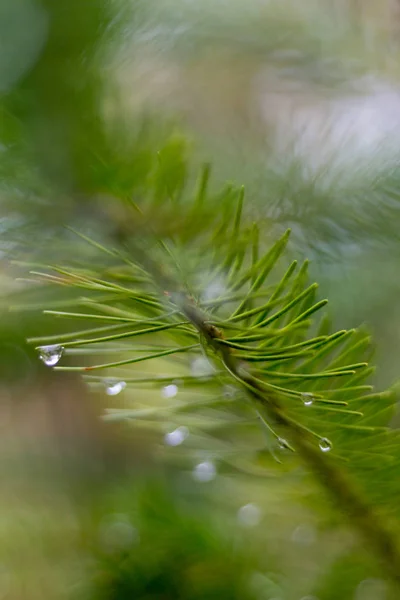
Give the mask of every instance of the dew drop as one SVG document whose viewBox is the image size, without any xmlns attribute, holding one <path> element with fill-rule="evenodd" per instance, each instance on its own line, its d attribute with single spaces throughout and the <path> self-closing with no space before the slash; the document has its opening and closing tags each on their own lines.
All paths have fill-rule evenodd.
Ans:
<svg viewBox="0 0 400 600">
<path fill-rule="evenodd" d="M 319 447 L 321 451 L 325 453 L 330 451 L 332 449 L 332 445 L 331 441 L 327 438 L 321 438 L 319 442 Z"/>
<path fill-rule="evenodd" d="M 277 439 L 279 447 L 282 449 L 290 449 L 290 447 L 287 441 L 283 438 L 279 438 Z"/>
<path fill-rule="evenodd" d="M 216 474 L 216 469 L 214 463 L 211 461 L 205 461 L 196 465 L 194 469 L 192 474 L 194 479 L 200 482 L 207 482 L 211 481 L 215 478 Z"/>
<path fill-rule="evenodd" d="M 231 399 L 235 397 L 237 393 L 237 389 L 234 386 L 230 385 L 225 385 L 223 388 L 223 397 L 227 399 Z"/>
<path fill-rule="evenodd" d="M 55 366 L 59 361 L 63 355 L 64 349 L 61 345 L 48 345 L 46 346 L 41 346 L 39 349 L 39 356 L 43 363 L 47 366 Z"/>
<path fill-rule="evenodd" d="M 245 379 L 248 377 L 249 373 L 244 363 L 243 363 L 238 366 L 237 373 L 239 377 Z"/>
<path fill-rule="evenodd" d="M 106 552 L 110 553 L 126 549 L 139 541 L 138 533 L 131 523 L 127 515 L 121 514 L 117 514 L 113 515 L 109 515 L 101 522 L 99 533 L 99 539 L 100 543 Z"/>
<path fill-rule="evenodd" d="M 183 443 L 188 436 L 189 432 L 188 428 L 184 426 L 181 426 L 165 435 L 164 440 L 165 444 L 171 446 L 177 446 Z"/>
<path fill-rule="evenodd" d="M 304 523 L 297 526 L 294 530 L 291 537 L 291 541 L 301 546 L 310 546 L 315 543 L 317 538 L 317 534 L 315 529 L 312 525 Z"/>
<path fill-rule="evenodd" d="M 202 377 L 211 377 L 214 372 L 214 368 L 211 362 L 205 357 L 199 356 L 192 361 L 191 366 L 191 372 L 192 376 L 201 378 Z"/>
<path fill-rule="evenodd" d="M 109 379 L 105 381 L 106 390 L 106 394 L 112 396 L 118 395 L 126 386 L 126 382 L 114 379 Z"/>
<path fill-rule="evenodd" d="M 168 385 L 163 387 L 162 390 L 162 396 L 167 399 L 172 398 L 176 396 L 178 392 L 178 386 L 175 384 L 170 384 Z"/>
<path fill-rule="evenodd" d="M 261 510 L 256 504 L 250 503 L 243 506 L 239 509 L 237 514 L 237 518 L 240 524 L 246 527 L 254 527 L 258 525 L 261 519 Z"/>
<path fill-rule="evenodd" d="M 306 392 L 303 392 L 301 395 L 304 406 L 308 407 L 312 405 L 314 400 L 314 396 L 310 393 Z"/>
<path fill-rule="evenodd" d="M 212 301 L 217 299 L 225 293 L 226 288 L 222 280 L 215 280 L 207 286 L 202 295 L 202 300 L 208 302 Z"/>
</svg>

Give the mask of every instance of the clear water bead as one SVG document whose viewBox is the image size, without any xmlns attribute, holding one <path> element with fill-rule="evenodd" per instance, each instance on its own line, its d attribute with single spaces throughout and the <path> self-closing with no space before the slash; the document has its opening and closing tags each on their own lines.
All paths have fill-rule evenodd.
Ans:
<svg viewBox="0 0 400 600">
<path fill-rule="evenodd" d="M 327 438 L 321 438 L 319 442 L 319 447 L 321 451 L 325 453 L 330 451 L 332 449 L 332 445 L 331 441 Z"/>
<path fill-rule="evenodd" d="M 110 553 L 123 550 L 139 542 L 139 536 L 137 530 L 134 528 L 127 515 L 121 514 L 107 515 L 100 524 L 99 535 L 99 540 L 101 545 L 106 552 Z"/>
<path fill-rule="evenodd" d="M 301 546 L 310 546 L 316 542 L 317 538 L 317 533 L 315 528 L 310 524 L 305 523 L 297 526 L 294 530 L 291 537 L 291 541 Z"/>
<path fill-rule="evenodd" d="M 302 400 L 304 405 L 305 406 L 307 407 L 312 405 L 314 400 L 314 396 L 310 393 L 306 392 L 303 392 L 301 395 Z"/>
<path fill-rule="evenodd" d="M 59 361 L 63 355 L 64 349 L 61 345 L 54 345 L 41 346 L 39 349 L 39 356 L 43 363 L 47 366 L 51 367 L 56 365 Z"/>
<path fill-rule="evenodd" d="M 215 280 L 206 287 L 204 291 L 202 296 L 202 300 L 208 302 L 215 300 L 221 297 L 226 291 L 226 287 L 223 280 Z"/>
<path fill-rule="evenodd" d="M 261 519 L 261 510 L 256 504 L 250 503 L 241 507 L 238 511 L 237 517 L 240 524 L 246 527 L 254 527 L 258 525 Z"/>
<path fill-rule="evenodd" d="M 287 441 L 283 438 L 279 438 L 277 439 L 279 447 L 282 449 L 290 449 L 290 447 Z"/>
<path fill-rule="evenodd" d="M 166 434 L 164 438 L 165 444 L 171 446 L 177 446 L 183 443 L 188 436 L 189 432 L 188 427 L 182 426 Z"/>
<path fill-rule="evenodd" d="M 237 375 L 241 378 L 245 379 L 248 377 L 249 373 L 247 368 L 245 364 L 244 363 L 240 363 L 237 369 Z"/>
<path fill-rule="evenodd" d="M 214 368 L 211 362 L 207 358 L 203 356 L 199 356 L 192 361 L 191 366 L 191 373 L 193 377 L 200 377 L 198 378 L 207 377 L 211 377 L 214 372 Z"/>
<path fill-rule="evenodd" d="M 235 397 L 237 393 L 237 388 L 231 385 L 224 385 L 223 388 L 223 397 L 227 399 L 231 399 Z"/>
<path fill-rule="evenodd" d="M 176 396 L 178 392 L 178 386 L 175 384 L 170 384 L 168 385 L 163 387 L 162 390 L 162 396 L 167 399 L 172 398 Z"/>
<path fill-rule="evenodd" d="M 194 469 L 192 474 L 194 479 L 200 482 L 208 482 L 214 479 L 216 475 L 216 467 L 212 461 L 205 461 L 196 465 Z"/>
<path fill-rule="evenodd" d="M 106 394 L 112 396 L 117 395 L 126 387 L 126 383 L 127 382 L 118 380 L 112 379 L 108 380 L 107 379 L 105 383 L 106 387 Z"/>
</svg>

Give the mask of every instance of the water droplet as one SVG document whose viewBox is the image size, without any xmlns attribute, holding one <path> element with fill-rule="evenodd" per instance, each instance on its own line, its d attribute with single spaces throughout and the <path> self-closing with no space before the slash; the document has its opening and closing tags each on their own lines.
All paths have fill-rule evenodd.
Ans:
<svg viewBox="0 0 400 600">
<path fill-rule="evenodd" d="M 172 398 L 176 396 L 178 392 L 178 386 L 175 384 L 170 384 L 168 385 L 163 387 L 162 390 L 162 396 L 165 398 Z"/>
<path fill-rule="evenodd" d="M 316 542 L 316 538 L 317 538 L 315 529 L 312 525 L 308 524 L 301 524 L 295 528 L 292 534 L 291 538 L 293 542 L 299 545 L 305 546 L 309 546 Z"/>
<path fill-rule="evenodd" d="M 39 356 L 43 363 L 47 366 L 55 366 L 59 361 L 63 355 L 64 349 L 61 345 L 54 345 L 41 346 L 39 349 Z"/>
<path fill-rule="evenodd" d="M 307 407 L 312 405 L 314 400 L 314 396 L 310 393 L 306 392 L 303 392 L 301 395 L 304 406 L 308 406 Z"/>
<path fill-rule="evenodd" d="M 256 504 L 250 503 L 241 507 L 238 511 L 237 517 L 240 524 L 246 527 L 254 527 L 258 525 L 261 519 L 261 510 Z"/>
<path fill-rule="evenodd" d="M 332 449 L 332 445 L 331 441 L 327 438 L 321 438 L 319 442 L 319 448 L 320 448 L 322 452 L 328 452 Z"/>
<path fill-rule="evenodd" d="M 226 288 L 222 280 L 215 280 L 207 286 L 202 295 L 202 300 L 208 302 L 215 300 L 219 298 L 226 292 Z"/>
<path fill-rule="evenodd" d="M 192 376 L 197 377 L 211 377 L 214 373 L 214 368 L 211 362 L 205 357 L 199 356 L 192 361 L 191 366 L 191 372 Z"/>
<path fill-rule="evenodd" d="M 216 469 L 214 463 L 210 461 L 205 461 L 196 465 L 193 471 L 193 478 L 200 482 L 208 482 L 214 479 L 216 475 Z"/>
<path fill-rule="evenodd" d="M 231 385 L 225 385 L 223 388 L 223 397 L 229 399 L 233 398 L 236 396 L 237 392 L 237 388 Z"/>
<path fill-rule="evenodd" d="M 237 369 L 237 375 L 242 378 L 245 379 L 248 377 L 249 373 L 247 368 L 245 364 L 243 362 L 241 365 L 240 363 Z"/>
<path fill-rule="evenodd" d="M 166 434 L 164 438 L 165 444 L 172 446 L 177 446 L 183 443 L 188 436 L 189 432 L 188 428 L 182 425 L 173 431 Z"/>
<path fill-rule="evenodd" d="M 100 526 L 99 533 L 99 540 L 104 549 L 108 552 L 115 552 L 130 547 L 133 543 L 137 543 L 139 540 L 138 532 L 133 526 L 127 516 L 123 514 L 116 514 L 114 515 L 108 515 L 103 521 Z"/>
<path fill-rule="evenodd" d="M 105 381 L 106 390 L 106 394 L 111 396 L 118 395 L 126 386 L 126 382 L 115 379 L 109 379 Z"/>
<path fill-rule="evenodd" d="M 290 447 L 287 441 L 283 438 L 278 438 L 277 440 L 278 444 L 281 449 L 290 449 Z"/>
</svg>

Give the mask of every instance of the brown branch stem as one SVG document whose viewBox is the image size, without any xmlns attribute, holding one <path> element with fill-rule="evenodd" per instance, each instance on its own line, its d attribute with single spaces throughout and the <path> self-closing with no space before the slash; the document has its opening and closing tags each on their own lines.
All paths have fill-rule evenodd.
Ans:
<svg viewBox="0 0 400 600">
<path fill-rule="evenodd" d="M 400 587 L 400 551 L 397 532 L 391 530 L 385 518 L 379 513 L 364 499 L 363 495 L 342 465 L 338 465 L 334 458 L 322 453 L 309 438 L 306 431 L 286 416 L 277 394 L 265 390 L 253 376 L 250 368 L 242 360 L 238 360 L 230 347 L 217 343 L 216 340 L 223 338 L 223 332 L 207 322 L 207 317 L 201 310 L 186 299 L 182 299 L 181 310 L 197 329 L 221 360 L 227 371 L 234 375 L 235 379 L 242 382 L 246 391 L 256 403 L 262 406 L 271 420 L 281 427 L 305 463 L 312 471 L 315 477 L 329 495 L 337 507 L 372 549 L 388 576 Z"/>
</svg>

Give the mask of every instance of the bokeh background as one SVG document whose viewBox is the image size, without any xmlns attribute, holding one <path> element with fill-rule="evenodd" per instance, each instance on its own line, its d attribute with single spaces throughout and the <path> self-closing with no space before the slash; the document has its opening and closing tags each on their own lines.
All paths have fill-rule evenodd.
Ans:
<svg viewBox="0 0 400 600">
<path fill-rule="evenodd" d="M 0 335 L 1 488 L 0 493 L 0 598 L 146 598 L 258 598 L 268 600 L 382 600 L 396 598 L 369 555 L 321 498 L 321 503 L 307 504 L 308 489 L 304 474 L 278 465 L 256 475 L 215 474 L 198 482 L 185 466 L 158 460 L 160 440 L 144 431 L 139 434 L 127 426 L 104 423 L 99 419 L 111 399 L 88 389 L 78 377 L 55 374 L 41 363 L 26 338 L 58 332 L 59 322 L 41 314 L 44 307 L 57 305 L 70 292 L 36 287 L 28 281 L 32 263 L 71 262 L 79 248 L 67 225 L 114 245 L 138 233 L 126 217 L 122 202 L 129 196 L 139 202 L 154 185 L 154 164 L 159 151 L 170 157 L 175 177 L 193 181 L 202 162 L 212 164 L 211 188 L 218 191 L 228 181 L 246 188 L 245 218 L 262 223 L 267 243 L 290 226 L 293 232 L 289 252 L 298 259 L 311 258 L 311 274 L 330 301 L 330 311 L 336 327 L 368 326 L 376 341 L 376 384 L 383 388 L 398 380 L 400 217 L 400 4 L 395 0 L 246 0 L 202 0 L 1 0 L 0 7 L 0 243 L 1 310 Z M 166 223 L 155 213 L 152 224 L 171 231 L 180 227 L 173 214 Z"/>
</svg>

